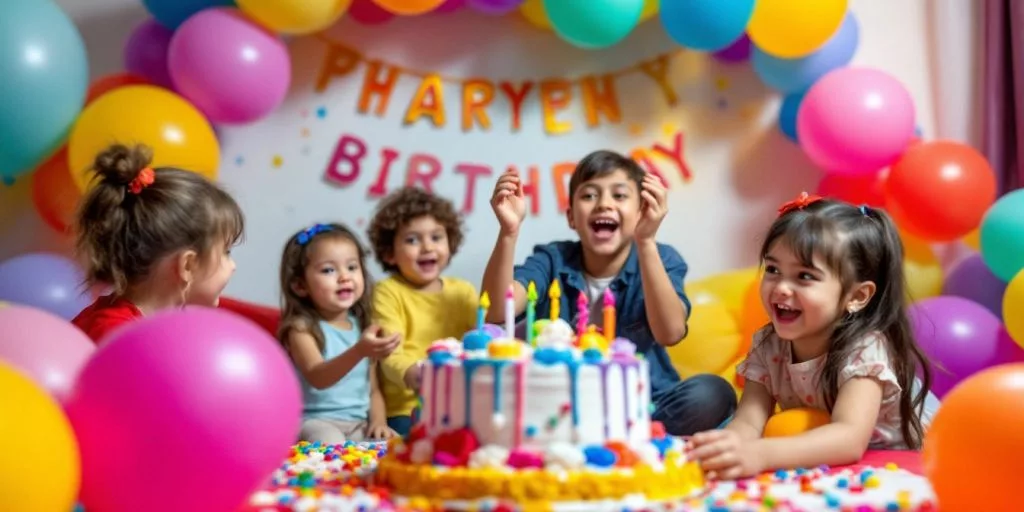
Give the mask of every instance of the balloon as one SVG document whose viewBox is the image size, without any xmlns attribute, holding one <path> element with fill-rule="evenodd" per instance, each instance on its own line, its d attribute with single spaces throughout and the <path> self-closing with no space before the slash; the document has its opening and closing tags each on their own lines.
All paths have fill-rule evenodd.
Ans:
<svg viewBox="0 0 1024 512">
<path fill-rule="evenodd" d="M 524 0 L 465 0 L 457 2 L 459 6 L 463 3 L 482 13 L 498 15 L 502 15 L 512 11 L 518 9 Z M 452 0 L 448 0 L 447 4 L 452 2 Z"/>
<path fill-rule="evenodd" d="M 685 290 L 689 298 L 694 305 L 707 302 L 722 302 L 736 321 L 742 317 L 742 313 L 745 295 L 751 282 L 760 280 L 761 270 L 758 266 L 744 269 L 736 270 L 710 276 L 700 280 L 690 282 L 685 285 Z"/>
<path fill-rule="evenodd" d="M 72 177 L 80 190 L 85 190 L 93 175 L 91 167 L 96 156 L 114 142 L 118 141 L 143 143 L 153 148 L 154 156 L 153 167 L 173 166 L 199 173 L 212 180 L 216 178 L 220 155 L 219 143 L 207 119 L 189 103 L 176 94 L 155 86 L 126 86 L 104 95 L 88 106 L 82 113 L 71 134 L 68 145 L 68 159 Z"/>
<path fill-rule="evenodd" d="M 984 157 L 970 146 L 952 141 L 931 141 L 911 146 L 893 166 L 886 184 L 886 206 L 897 225 L 910 233 L 930 241 L 943 242 L 953 241 L 966 235 L 980 224 L 987 210 L 995 200 L 997 187 L 994 174 Z"/>
<path fill-rule="evenodd" d="M 592 49 L 603 48 L 616 44 L 627 36 L 639 22 L 640 15 L 644 7 L 643 0 L 544 0 L 544 8 L 555 32 L 563 39 L 579 48 Z"/>
<path fill-rule="evenodd" d="M 1002 307 L 1001 312 L 1006 324 L 1006 329 L 1013 340 L 1022 348 L 1024 348 L 1024 308 L 1024 270 L 1022 270 L 1010 282 L 1006 287 L 1002 300 Z"/>
<path fill-rule="evenodd" d="M 122 328 L 106 340 L 81 372 L 66 407 L 81 447 L 83 470 L 81 499 L 87 510 L 164 512 L 190 510 L 235 510 L 281 462 L 298 435 L 302 408 L 301 392 L 295 370 L 279 343 L 263 329 L 244 318 L 212 308 L 187 308 L 153 315 Z M 131 446 L 130 450 L 111 449 L 117 446 Z M 181 492 L 192 488 L 203 492 Z"/>
<path fill-rule="evenodd" d="M 885 184 L 890 170 L 887 168 L 873 174 L 851 175 L 827 173 L 819 183 L 817 190 L 818 195 L 850 203 L 854 205 L 866 205 L 878 208 L 883 208 L 885 204 Z"/>
<path fill-rule="evenodd" d="M 795 59 L 784 59 L 773 56 L 758 48 L 754 48 L 752 59 L 754 70 L 765 84 L 783 93 L 791 93 L 807 89 L 827 73 L 850 63 L 856 51 L 859 39 L 859 25 L 853 13 L 849 12 L 838 30 L 825 45 L 813 53 L 804 57 Z"/>
<path fill-rule="evenodd" d="M 753 280 L 747 288 L 742 298 L 741 313 L 738 323 L 741 335 L 741 345 L 739 349 L 739 353 L 744 354 L 750 350 L 753 338 L 757 331 L 769 324 L 771 321 L 762 303 L 760 293 L 760 280 Z"/>
<path fill-rule="evenodd" d="M 931 391 L 941 398 L 960 381 L 986 368 L 1016 358 L 1010 356 L 1019 348 L 1014 345 L 999 319 L 984 307 L 972 301 L 959 297 L 941 296 L 923 300 L 909 307 L 908 313 L 916 340 L 933 365 Z"/>
<path fill-rule="evenodd" d="M 646 21 L 648 19 L 659 13 L 660 9 L 660 0 L 644 0 L 643 4 L 643 8 L 641 12 L 640 18 L 640 22 Z"/>
<path fill-rule="evenodd" d="M 73 509 L 81 480 L 81 465 L 75 435 L 58 403 L 22 373 L 0 361 L 0 387 L 3 391 L 3 398 L 0 402 L 0 462 L 0 481 L 5 489 L 0 494 L 0 511 L 68 511 Z"/>
<path fill-rule="evenodd" d="M 88 68 L 85 46 L 75 26 L 59 6 L 50 0 L 6 0 L 0 3 L 0 95 L 5 106 L 0 111 L 0 179 L 9 180 L 31 170 L 59 148 L 82 108 L 88 81 Z"/>
<path fill-rule="evenodd" d="M 123 55 L 124 66 L 127 71 L 146 78 L 154 84 L 172 90 L 173 84 L 168 67 L 168 50 L 174 31 L 149 18 L 138 25 L 131 34 L 125 45 Z"/>
<path fill-rule="evenodd" d="M 1024 266 L 1024 189 L 1018 189 L 1001 196 L 996 203 L 990 207 L 984 217 L 980 229 L 980 240 L 981 252 L 985 262 L 993 272 L 1003 281 L 1010 281 Z"/>
<path fill-rule="evenodd" d="M 348 11 L 348 16 L 363 24 L 372 25 L 380 24 L 391 20 L 395 15 L 382 8 L 371 0 L 354 0 Z"/>
<path fill-rule="evenodd" d="M 904 260 L 904 270 L 906 285 L 905 289 L 907 302 L 911 303 L 942 294 L 944 275 L 941 264 L 932 247 L 926 242 L 920 239 L 901 232 L 900 236 L 903 244 Z"/>
<path fill-rule="evenodd" d="M 66 233 L 75 220 L 76 210 L 81 197 L 81 192 L 74 183 L 67 165 L 67 151 L 65 145 L 54 155 L 42 164 L 32 175 L 32 199 L 37 211 L 45 223 L 60 233 Z"/>
<path fill-rule="evenodd" d="M 1021 434 L 1021 427 L 1024 423 L 1024 408 L 1019 406 L 1024 400 L 1024 364 L 1007 364 L 983 371 L 966 380 L 947 395 L 935 416 L 925 436 L 922 456 L 925 473 L 943 510 L 1014 510 L 1020 503 L 1020 475 L 1024 468 L 1024 460 L 1019 455 L 1024 452 L 1024 438 Z"/>
<path fill-rule="evenodd" d="M 684 47 L 700 51 L 715 51 L 724 49 L 742 36 L 754 10 L 755 0 L 661 0 L 660 18 L 667 33 L 674 41 Z"/>
<path fill-rule="evenodd" d="M 980 227 L 973 230 L 964 237 L 963 236 L 962 242 L 967 246 L 972 249 L 976 251 L 980 251 Z"/>
<path fill-rule="evenodd" d="M 446 1 L 444 0 L 372 0 L 381 7 L 394 14 L 401 15 L 419 15 L 433 10 Z"/>
<path fill-rule="evenodd" d="M 943 295 L 962 297 L 973 301 L 983 306 L 1002 320 L 1003 310 L 1003 297 L 1006 290 L 1007 284 L 994 275 L 984 262 L 980 254 L 974 254 L 959 262 L 949 273 L 945 281 L 943 289 Z M 1015 317 L 1024 317 L 1024 315 L 1015 315 Z"/>
<path fill-rule="evenodd" d="M 752 46 L 748 36 L 744 33 L 742 36 L 725 48 L 716 52 L 712 55 L 715 59 L 721 62 L 734 63 L 744 62 L 749 59 L 752 51 Z"/>
<path fill-rule="evenodd" d="M 800 144 L 811 160 L 820 167 L 830 172 L 857 174 L 872 173 L 896 160 L 906 149 L 914 133 L 915 111 L 911 96 L 899 81 L 882 71 L 868 68 L 849 67 L 835 70 L 825 75 L 809 89 L 801 105 L 797 121 Z"/>
<path fill-rule="evenodd" d="M 149 13 L 159 22 L 170 29 L 175 29 L 191 16 L 205 9 L 215 7 L 227 7 L 236 5 L 234 0 L 142 0 Z"/>
<path fill-rule="evenodd" d="M 520 12 L 530 23 L 539 28 L 546 29 L 551 29 L 552 27 L 544 7 L 544 0 L 525 0 L 520 7 Z"/>
<path fill-rule="evenodd" d="M 689 331 L 685 339 L 667 350 L 673 365 L 683 378 L 703 373 L 717 374 L 726 369 L 727 365 L 736 359 L 739 354 L 742 343 L 740 332 L 735 319 L 725 305 L 719 302 L 708 302 L 693 305 L 689 325 Z"/>
<path fill-rule="evenodd" d="M 102 77 L 91 83 L 87 92 L 86 105 L 91 103 L 101 96 L 109 92 L 118 88 L 130 85 L 154 85 L 147 78 L 130 73 L 116 73 Z M 66 147 L 61 149 L 66 150 Z"/>
<path fill-rule="evenodd" d="M 45 311 L 34 308 L 16 305 L 0 309 L 0 360 L 17 368 L 48 392 L 59 402 L 64 402 L 80 370 L 95 350 L 95 346 L 87 335 L 68 321 Z"/>
<path fill-rule="evenodd" d="M 84 281 L 84 272 L 72 261 L 59 255 L 48 253 L 27 253 L 9 259 L 0 263 L 0 300 L 41 309 L 68 320 L 72 319 L 91 302 L 90 294 L 81 292 L 79 287 Z"/>
<path fill-rule="evenodd" d="M 248 16 L 262 25 L 276 32 L 288 34 L 307 34 L 318 32 L 331 26 L 344 14 L 353 0 L 237 0 L 238 7 Z"/>
<path fill-rule="evenodd" d="M 779 130 L 790 140 L 798 144 L 797 119 L 799 110 L 806 93 L 805 91 L 789 94 L 784 97 L 781 104 L 779 114 Z"/>
<path fill-rule="evenodd" d="M 443 4 L 442 4 L 432 11 L 432 14 L 448 14 L 456 11 L 464 7 L 468 0 L 445 0 Z M 516 2 L 517 4 L 522 1 Z"/>
<path fill-rule="evenodd" d="M 833 36 L 842 23 L 847 11 L 847 0 L 771 0 L 758 2 L 747 27 L 747 31 L 755 45 L 765 52 L 780 58 L 797 58 L 805 56 L 817 50 Z"/>
<path fill-rule="evenodd" d="M 830 423 L 831 417 L 827 411 L 813 408 L 792 408 L 772 415 L 768 420 L 765 426 L 763 436 L 767 438 L 796 436 Z"/>
</svg>

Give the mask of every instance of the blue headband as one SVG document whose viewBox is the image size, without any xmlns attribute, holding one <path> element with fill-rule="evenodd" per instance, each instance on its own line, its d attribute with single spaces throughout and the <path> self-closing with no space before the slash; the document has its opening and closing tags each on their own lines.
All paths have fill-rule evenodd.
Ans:
<svg viewBox="0 0 1024 512">
<path fill-rule="evenodd" d="M 326 232 L 331 230 L 331 226 L 318 223 L 306 229 L 297 235 L 297 243 L 301 246 L 303 246 L 310 242 L 315 235 Z"/>
</svg>

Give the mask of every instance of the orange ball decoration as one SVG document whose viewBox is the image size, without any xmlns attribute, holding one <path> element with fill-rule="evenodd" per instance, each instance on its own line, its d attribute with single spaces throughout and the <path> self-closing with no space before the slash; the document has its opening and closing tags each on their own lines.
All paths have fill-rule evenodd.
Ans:
<svg viewBox="0 0 1024 512">
<path fill-rule="evenodd" d="M 1017 510 L 1020 506 L 1021 476 L 1024 472 L 1024 410 L 1020 405 L 1024 400 L 1024 364 L 1016 363 L 992 367 L 970 376 L 946 394 L 925 438 L 923 456 L 925 473 L 934 489 L 942 510 L 954 511 L 979 510 Z"/>
<path fill-rule="evenodd" d="M 931 242 L 948 242 L 963 237 L 979 226 L 986 212 L 996 199 L 997 187 L 995 176 L 985 157 L 969 146 L 954 141 L 934 141 L 912 145 L 892 167 L 886 183 L 886 208 L 891 214 L 899 227 L 913 235 Z"/>
<path fill-rule="evenodd" d="M 786 437 L 798 435 L 827 424 L 831 422 L 830 414 L 824 410 L 812 408 L 793 408 L 775 414 L 769 418 L 764 430 L 764 437 Z"/>
<path fill-rule="evenodd" d="M 66 144 L 55 154 L 38 167 L 32 176 L 32 200 L 38 214 L 51 228 L 61 233 L 67 233 L 69 226 L 73 223 L 77 208 L 82 196 L 70 173 L 68 166 L 67 149 Z"/>
<path fill-rule="evenodd" d="M 124 72 L 104 76 L 94 81 L 88 88 L 85 103 L 87 105 L 104 94 L 120 87 L 131 85 L 153 85 L 150 81 L 143 77 L 130 73 Z"/>
<path fill-rule="evenodd" d="M 446 0 L 373 0 L 378 6 L 396 15 L 417 15 L 424 14 L 433 10 L 440 6 Z"/>
<path fill-rule="evenodd" d="M 744 294 L 739 324 L 741 335 L 741 344 L 739 350 L 739 354 L 745 354 L 750 350 L 754 334 L 770 322 L 770 319 L 763 306 L 760 295 L 760 280 L 754 280 L 747 288 Z"/>
</svg>

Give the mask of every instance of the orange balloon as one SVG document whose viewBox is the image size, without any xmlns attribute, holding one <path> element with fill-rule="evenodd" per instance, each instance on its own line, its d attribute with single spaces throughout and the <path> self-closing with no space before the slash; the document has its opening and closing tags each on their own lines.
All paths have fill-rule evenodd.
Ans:
<svg viewBox="0 0 1024 512">
<path fill-rule="evenodd" d="M 61 233 L 67 233 L 69 227 L 73 224 L 77 208 L 82 195 L 71 176 L 68 166 L 67 147 L 65 144 L 57 153 L 52 156 L 36 169 L 32 176 L 32 199 L 39 215 L 49 226 Z"/>
<path fill-rule="evenodd" d="M 760 280 L 754 280 L 747 288 L 744 294 L 739 324 L 742 339 L 740 349 L 740 354 L 745 354 L 750 348 L 754 334 L 770 322 L 770 318 L 765 310 L 760 297 Z"/>
<path fill-rule="evenodd" d="M 401 15 L 417 15 L 429 12 L 440 6 L 446 0 L 372 0 L 380 7 L 394 14 Z"/>
<path fill-rule="evenodd" d="M 764 430 L 764 437 L 785 437 L 799 435 L 815 428 L 829 424 L 831 420 L 830 414 L 824 410 L 812 408 L 793 408 L 775 414 L 769 418 Z"/>
<path fill-rule="evenodd" d="M 885 206 L 885 184 L 890 170 L 886 168 L 877 173 L 866 175 L 847 175 L 839 173 L 829 173 L 819 182 L 817 190 L 818 195 L 850 203 L 858 206 L 864 204 L 874 207 L 881 208 Z"/>
<path fill-rule="evenodd" d="M 997 188 L 995 176 L 985 157 L 969 146 L 954 141 L 932 141 L 910 146 L 892 168 L 886 184 L 886 207 L 901 228 L 918 237 L 932 242 L 949 242 L 965 236 L 979 225 L 986 212 L 996 199 Z"/>
<path fill-rule="evenodd" d="M 124 72 L 104 76 L 93 82 L 88 88 L 85 103 L 87 105 L 104 94 L 122 86 L 133 85 L 153 85 L 150 81 L 143 77 L 131 73 Z"/>
<path fill-rule="evenodd" d="M 933 487 L 942 510 L 955 511 L 978 510 L 1017 510 L 1020 505 L 1021 475 L 1024 471 L 1024 408 L 1020 407 L 1024 400 L 1024 364 L 1016 363 L 997 366 L 979 372 L 967 378 L 945 395 L 926 435 L 923 450 L 924 471 Z"/>
</svg>

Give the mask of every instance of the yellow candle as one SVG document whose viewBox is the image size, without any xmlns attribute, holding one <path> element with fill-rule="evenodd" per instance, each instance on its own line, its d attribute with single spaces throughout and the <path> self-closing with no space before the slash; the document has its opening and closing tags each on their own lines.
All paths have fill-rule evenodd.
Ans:
<svg viewBox="0 0 1024 512">
<path fill-rule="evenodd" d="M 553 281 L 549 290 L 549 298 L 551 303 L 550 308 L 550 320 L 553 321 L 559 318 L 560 314 L 560 297 L 561 293 L 558 280 L 557 279 Z"/>
</svg>

